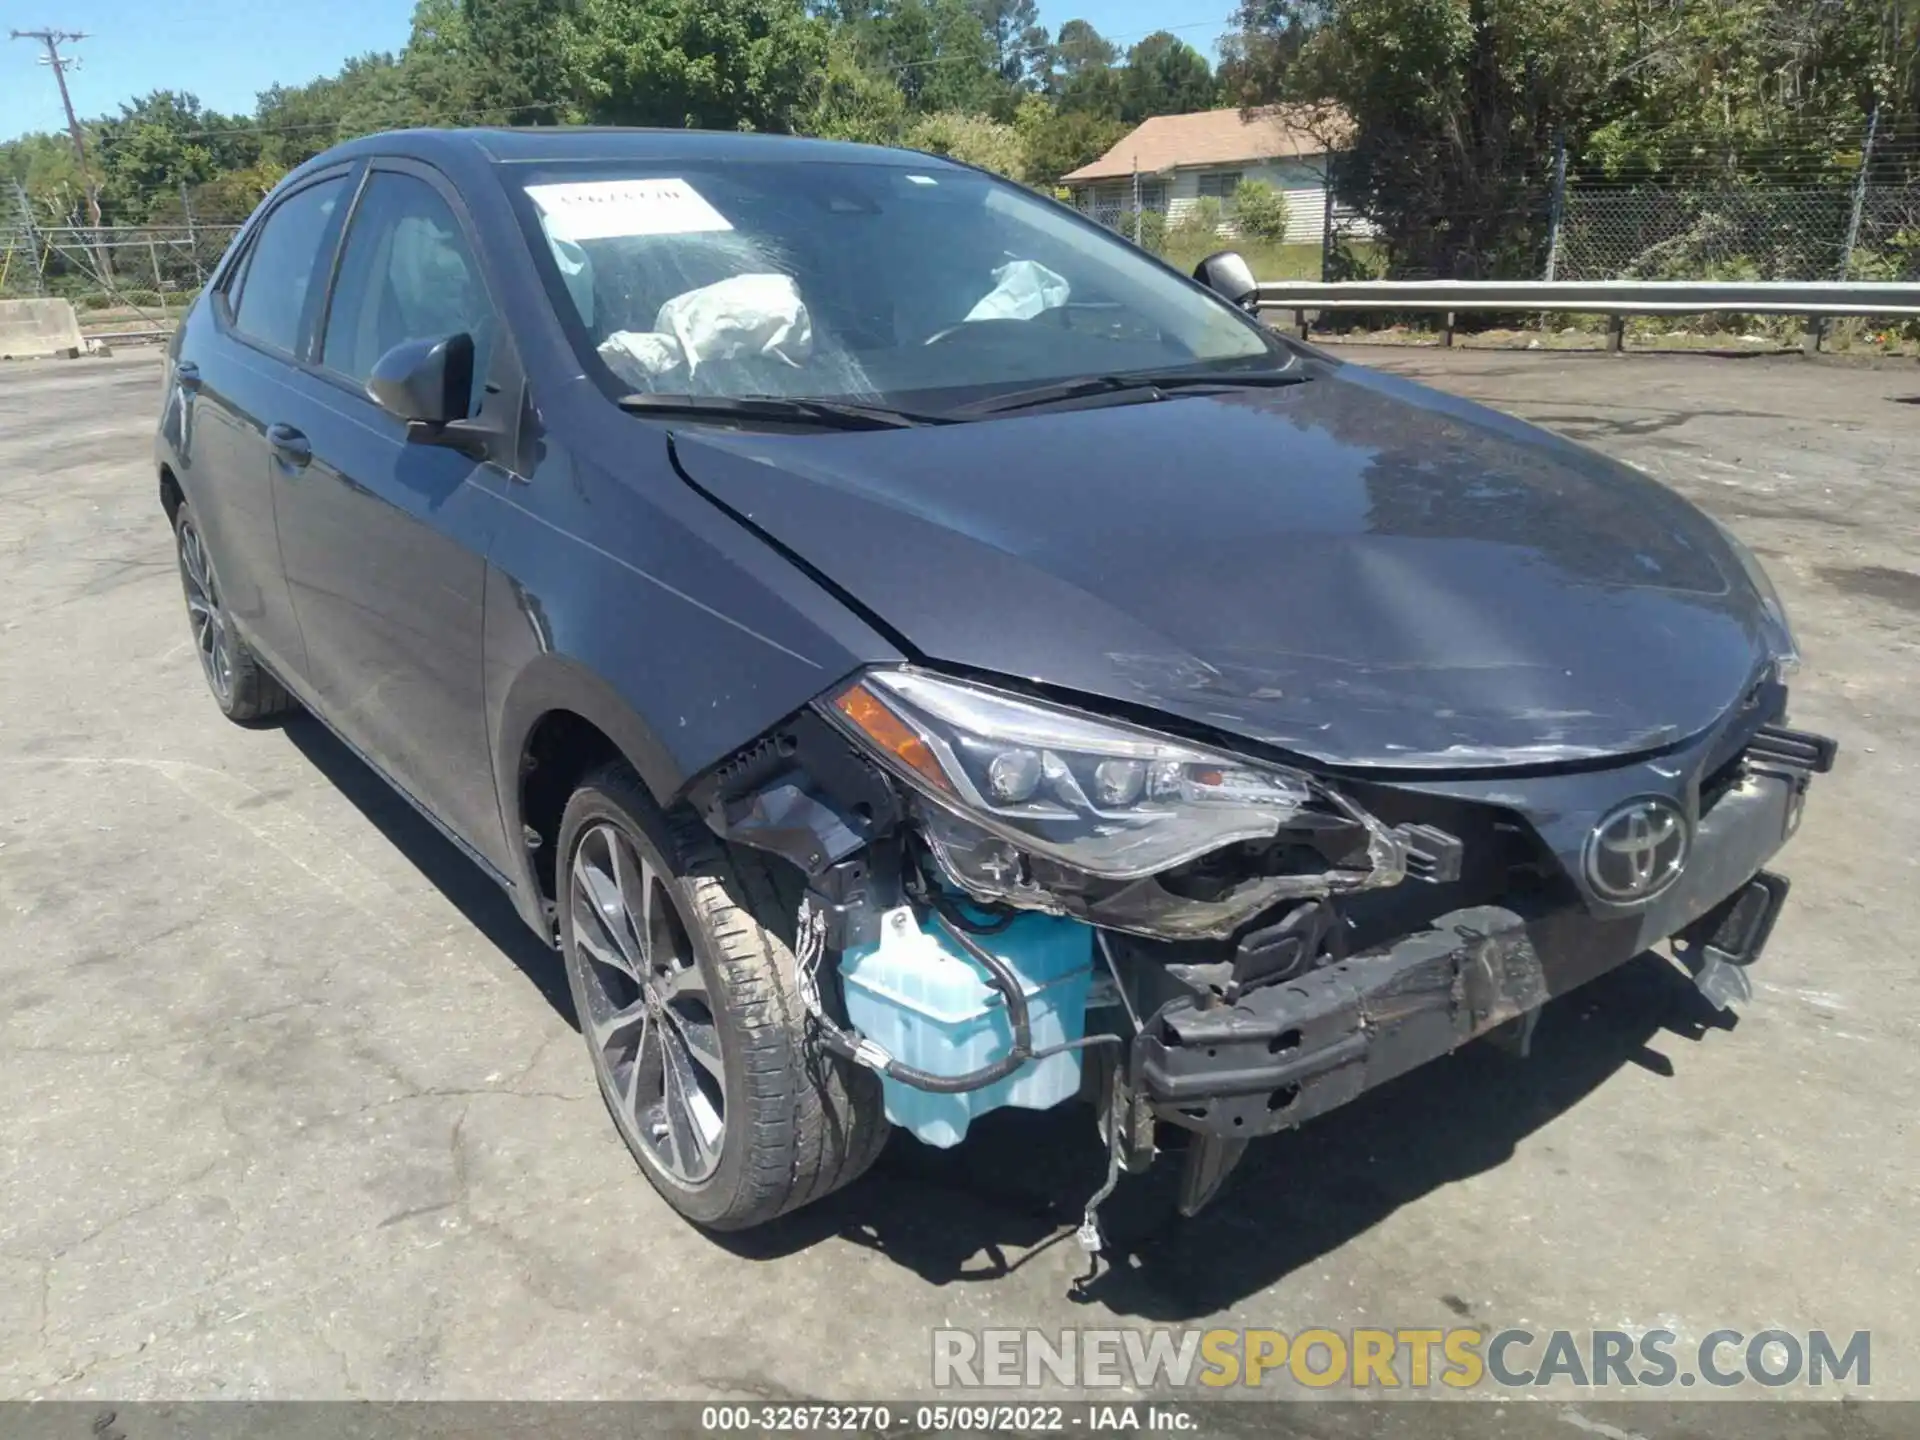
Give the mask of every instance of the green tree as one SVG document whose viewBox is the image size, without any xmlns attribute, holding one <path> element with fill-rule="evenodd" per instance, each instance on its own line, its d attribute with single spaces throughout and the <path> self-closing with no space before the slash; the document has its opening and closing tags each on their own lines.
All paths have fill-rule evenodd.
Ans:
<svg viewBox="0 0 1920 1440">
<path fill-rule="evenodd" d="M 1574 175 L 1687 184 L 1834 180 L 1850 173 L 1870 107 L 1882 103 L 1882 135 L 1920 135 L 1908 97 L 1920 22 L 1911 0 L 1294 0 L 1244 0 L 1227 54 L 1234 96 L 1243 106 L 1286 100 L 1320 105 L 1339 144 L 1332 175 L 1337 196 L 1379 225 L 1395 273 L 1463 276 L 1538 273 L 1546 238 L 1547 189 L 1556 139 L 1566 142 Z"/>
<path fill-rule="evenodd" d="M 18 182 L 27 195 L 34 222 L 45 227 L 86 224 L 86 187 L 68 134 L 34 133 L 0 144 L 0 177 Z M 16 219 L 12 197 L 0 192 L 0 214 L 9 225 Z"/>
<path fill-rule="evenodd" d="M 1126 71 L 1120 68 L 1101 67 L 1084 69 L 1066 78 L 1061 83 L 1058 104 L 1062 111 L 1083 113 L 1109 119 L 1120 119 L 1126 107 L 1124 89 Z"/>
<path fill-rule="evenodd" d="M 1110 69 L 1119 58 L 1119 50 L 1088 21 L 1076 18 L 1064 22 L 1059 29 L 1053 46 L 1061 75 L 1067 80 L 1088 71 Z"/>
<path fill-rule="evenodd" d="M 905 142 L 908 146 L 985 168 L 1019 182 L 1027 179 L 1024 148 L 1016 127 L 979 115 L 956 112 L 938 112 L 921 117 L 909 130 Z"/>
<path fill-rule="evenodd" d="M 103 216 L 111 221 L 138 222 L 150 218 L 159 206 L 179 207 L 180 187 L 201 185 L 223 169 L 244 164 L 258 149 L 244 122 L 206 110 L 192 94 L 160 90 L 122 106 L 118 116 L 94 123 L 92 142 L 100 185 Z"/>
<path fill-rule="evenodd" d="M 256 107 L 256 124 L 262 129 L 260 157 L 288 170 L 344 139 L 381 130 L 421 124 L 459 123 L 455 117 L 427 112 L 408 84 L 408 67 L 389 54 L 379 53 L 352 58 L 336 74 L 296 87 L 276 86 L 260 94 Z"/>
<path fill-rule="evenodd" d="M 1547 183 L 1555 133 L 1584 134 L 1608 83 L 1618 49 L 1607 0 L 1329 0 L 1326 11 L 1311 11 L 1311 33 L 1281 76 L 1279 94 L 1261 91 L 1241 99 L 1289 98 L 1331 106 L 1351 121 L 1351 133 L 1329 112 L 1326 130 L 1337 141 L 1332 176 L 1337 196 L 1378 224 L 1395 273 L 1467 277 L 1538 273 Z M 1265 9 L 1268 22 L 1290 23 L 1286 5 Z"/>
<path fill-rule="evenodd" d="M 1644 41 L 1622 33 L 1612 43 L 1617 80 L 1603 97 L 1597 126 L 1578 148 L 1585 168 L 1611 175 L 1644 176 L 1717 172 L 1723 179 L 1791 183 L 1831 175 L 1836 155 L 1857 152 L 1866 115 L 1880 96 L 1898 93 L 1894 68 L 1883 63 L 1883 39 L 1871 4 L 1821 4 L 1814 0 L 1721 0 L 1716 5 L 1664 6 L 1661 33 Z"/>
<path fill-rule="evenodd" d="M 463 0 L 418 0 L 412 19 L 410 39 L 401 57 L 400 88 L 413 107 L 413 124 L 458 125 L 470 123 L 487 112 L 480 67 L 474 54 Z"/>
<path fill-rule="evenodd" d="M 1287 75 L 1307 42 L 1327 17 L 1328 0 L 1243 0 L 1234 16 L 1234 26 L 1221 41 L 1222 59 L 1218 75 L 1223 102 L 1254 106 L 1286 96 Z"/>
<path fill-rule="evenodd" d="M 560 123 L 575 117 L 571 102 L 576 86 L 571 60 L 572 25 L 580 0 L 462 0 L 456 45 L 466 72 L 463 79 L 469 101 L 468 123 L 536 125 Z"/>
<path fill-rule="evenodd" d="M 1054 47 L 1056 65 L 1049 88 L 1062 112 L 1081 112 L 1106 119 L 1118 120 L 1123 106 L 1121 72 L 1114 67 L 1120 52 L 1086 20 L 1074 19 L 1062 24 Z"/>
<path fill-rule="evenodd" d="M 854 25 L 864 64 L 893 80 L 917 112 L 956 111 L 983 113 L 1007 106 L 1014 92 L 999 72 L 999 54 L 979 12 L 965 0 L 877 0 L 869 14 Z"/>
<path fill-rule="evenodd" d="M 263 159 L 243 168 L 224 170 L 190 192 L 191 211 L 198 222 L 239 223 L 251 213 L 287 172 L 277 161 Z"/>
<path fill-rule="evenodd" d="M 1243 180 L 1235 190 L 1233 219 L 1238 232 L 1247 238 L 1277 244 L 1285 240 L 1288 226 L 1288 207 L 1285 194 L 1272 185 L 1256 180 Z"/>
<path fill-rule="evenodd" d="M 1213 108 L 1218 98 L 1218 88 L 1206 59 L 1194 48 L 1167 31 L 1158 31 L 1142 39 L 1129 50 L 1120 85 L 1121 118 L 1135 123 L 1155 115 L 1187 113 Z"/>
<path fill-rule="evenodd" d="M 998 73 L 1008 85 L 1032 91 L 1043 89 L 1053 68 L 1054 57 L 1052 42 L 1044 26 L 1040 24 L 1036 0 L 976 0 L 983 25 L 996 56 Z"/>
<path fill-rule="evenodd" d="M 570 55 L 588 117 L 599 123 L 788 131 L 801 120 L 829 55 L 827 23 L 806 14 L 800 0 L 580 0 Z"/>
<path fill-rule="evenodd" d="M 1014 123 L 1020 132 L 1025 154 L 1024 170 L 1030 183 L 1050 186 L 1061 177 L 1106 153 L 1129 129 L 1125 122 L 1112 117 L 1083 110 L 1061 109 L 1037 100 L 1023 106 Z"/>
<path fill-rule="evenodd" d="M 850 27 L 838 27 L 830 38 L 826 63 L 809 93 L 797 127 L 804 134 L 874 144 L 898 144 L 910 119 L 906 97 L 890 76 L 873 71 L 863 64 Z"/>
</svg>

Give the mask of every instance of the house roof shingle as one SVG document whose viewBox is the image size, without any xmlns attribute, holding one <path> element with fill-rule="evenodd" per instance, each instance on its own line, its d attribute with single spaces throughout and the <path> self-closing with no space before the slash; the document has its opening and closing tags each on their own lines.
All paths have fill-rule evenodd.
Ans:
<svg viewBox="0 0 1920 1440">
<path fill-rule="evenodd" d="M 1245 114 L 1237 108 L 1149 118 L 1113 146 L 1104 156 L 1062 177 L 1062 183 L 1073 184 L 1127 178 L 1137 169 L 1143 175 L 1161 174 L 1180 167 L 1218 165 L 1325 153 L 1330 138 L 1337 147 L 1351 127 L 1343 116 L 1301 106 L 1276 106 Z"/>
</svg>

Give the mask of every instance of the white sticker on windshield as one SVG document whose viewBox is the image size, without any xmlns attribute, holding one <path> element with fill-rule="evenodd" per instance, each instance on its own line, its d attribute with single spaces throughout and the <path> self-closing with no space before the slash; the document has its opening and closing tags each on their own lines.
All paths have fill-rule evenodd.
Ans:
<svg viewBox="0 0 1920 1440">
<path fill-rule="evenodd" d="M 528 193 L 548 218 L 550 231 L 576 243 L 605 238 L 729 231 L 734 227 L 691 185 L 682 178 L 648 178 L 528 186 Z"/>
<path fill-rule="evenodd" d="M 919 185 L 932 186 L 938 183 L 934 178 L 916 173 L 907 173 L 906 178 L 909 182 Z"/>
</svg>

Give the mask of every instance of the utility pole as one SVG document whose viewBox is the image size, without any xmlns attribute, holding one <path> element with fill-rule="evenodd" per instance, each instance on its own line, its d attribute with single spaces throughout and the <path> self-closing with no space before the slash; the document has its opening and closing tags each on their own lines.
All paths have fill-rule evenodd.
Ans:
<svg viewBox="0 0 1920 1440">
<path fill-rule="evenodd" d="M 87 197 L 91 226 L 97 230 L 102 220 L 97 190 L 90 173 L 84 135 L 73 106 L 65 77 L 65 70 L 77 62 L 60 54 L 60 45 L 76 43 L 88 37 L 82 32 L 68 32 L 50 29 L 26 31 L 11 30 L 11 39 L 38 41 L 47 52 L 40 62 L 51 69 L 56 79 Z"/>
</svg>

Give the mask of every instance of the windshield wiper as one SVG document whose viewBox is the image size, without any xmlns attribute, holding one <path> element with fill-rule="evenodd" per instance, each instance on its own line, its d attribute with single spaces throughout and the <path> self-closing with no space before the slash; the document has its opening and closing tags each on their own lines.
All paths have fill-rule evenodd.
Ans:
<svg viewBox="0 0 1920 1440">
<path fill-rule="evenodd" d="M 975 416 L 1006 413 L 1053 403 L 1106 395 L 1122 396 L 1135 392 L 1167 392 L 1198 389 L 1279 388 L 1306 382 L 1312 375 L 1297 363 L 1277 370 L 1206 372 L 1201 371 L 1133 372 L 1085 377 L 1001 394 L 957 409 L 955 415 Z"/>
<path fill-rule="evenodd" d="M 814 423 L 847 430 L 893 429 L 950 422 L 944 417 L 849 401 L 756 395 L 736 396 L 675 394 L 639 392 L 619 398 L 618 405 L 633 413 Z"/>
</svg>

